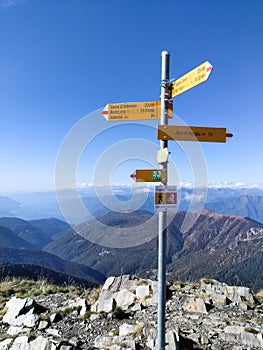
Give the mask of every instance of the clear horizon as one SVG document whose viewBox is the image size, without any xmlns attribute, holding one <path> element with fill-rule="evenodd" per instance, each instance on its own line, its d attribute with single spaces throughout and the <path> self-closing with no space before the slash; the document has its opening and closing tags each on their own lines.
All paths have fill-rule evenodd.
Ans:
<svg viewBox="0 0 263 350">
<path fill-rule="evenodd" d="M 234 189 L 238 190 L 243 189 L 254 189 L 263 190 L 263 183 L 246 183 L 236 182 L 238 183 L 231 182 L 227 183 L 225 182 L 223 183 L 209 183 L 206 189 L 215 189 L 220 188 L 225 189 L 229 188 L 230 189 Z M 25 195 L 30 194 L 37 194 L 54 193 L 55 195 L 56 190 L 52 188 L 48 189 L 42 190 L 31 190 L 9 191 L 1 191 L 0 197 L 6 197 L 14 195 L 25 194 Z M 195 187 L 195 184 L 191 182 L 187 182 L 178 184 L 178 188 L 190 189 Z M 78 191 L 94 188 L 93 184 L 80 184 L 76 187 Z M 131 184 L 115 184 L 109 187 L 113 189 L 115 188 L 130 188 L 132 191 L 133 185 Z M 155 184 L 148 184 L 146 183 L 143 185 L 153 191 Z M 65 188 L 60 191 L 64 191 L 75 189 L 73 188 Z M 106 186 L 97 186 L 102 188 L 106 188 Z"/>
</svg>

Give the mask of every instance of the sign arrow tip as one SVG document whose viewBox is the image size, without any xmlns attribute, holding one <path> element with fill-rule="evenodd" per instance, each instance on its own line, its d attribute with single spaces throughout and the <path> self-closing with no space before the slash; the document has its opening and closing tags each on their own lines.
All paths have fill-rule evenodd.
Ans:
<svg viewBox="0 0 263 350">
<path fill-rule="evenodd" d="M 136 172 L 132 172 L 134 173 L 130 174 L 130 178 L 133 178 L 131 179 L 136 180 Z"/>
</svg>

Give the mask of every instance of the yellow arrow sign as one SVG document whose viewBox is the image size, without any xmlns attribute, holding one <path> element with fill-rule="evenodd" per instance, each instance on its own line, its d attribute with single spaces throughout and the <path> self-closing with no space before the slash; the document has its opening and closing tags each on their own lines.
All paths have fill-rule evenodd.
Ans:
<svg viewBox="0 0 263 350">
<path fill-rule="evenodd" d="M 212 142 L 226 142 L 226 137 L 231 137 L 234 135 L 226 132 L 226 128 L 204 127 L 183 126 L 163 125 L 158 125 L 158 140 L 168 140 L 189 141 Z"/>
<path fill-rule="evenodd" d="M 213 68 L 213 66 L 207 61 L 202 64 L 196 68 L 189 72 L 172 83 L 172 89 L 171 96 L 172 98 L 186 91 L 207 80 Z"/>
<path fill-rule="evenodd" d="M 139 169 L 141 170 L 135 170 L 137 171 L 129 176 L 132 178 L 138 182 L 167 182 L 167 169 Z"/>
<path fill-rule="evenodd" d="M 153 101 L 151 102 L 131 102 L 115 104 L 107 104 L 105 108 L 103 109 L 102 113 L 104 117 L 105 117 L 107 121 L 114 121 L 137 120 L 154 120 L 160 118 L 160 109 L 161 105 L 160 101 Z M 172 118 L 173 114 L 173 105 L 172 101 L 169 101 L 168 117 Z"/>
</svg>

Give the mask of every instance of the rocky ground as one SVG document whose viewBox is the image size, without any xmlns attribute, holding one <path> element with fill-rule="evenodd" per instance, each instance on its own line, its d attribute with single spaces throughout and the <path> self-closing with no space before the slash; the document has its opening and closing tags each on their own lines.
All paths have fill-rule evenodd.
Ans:
<svg viewBox="0 0 263 350">
<path fill-rule="evenodd" d="M 107 349 L 113 350 L 130 349 L 156 349 L 157 309 L 157 282 L 126 275 L 121 277 L 109 277 L 101 289 L 94 290 L 85 297 L 70 293 L 62 293 L 32 298 L 20 298 L 12 296 L 1 311 L 3 316 L 0 325 L 0 350 L 46 350 Z M 167 291 L 166 314 L 166 350 L 188 350 L 192 349 L 215 350 L 258 350 L 263 348 L 263 305 L 260 298 L 256 298 L 248 288 L 231 286 L 226 285 L 214 280 L 203 280 L 197 284 L 185 284 L 177 283 L 170 286 Z"/>
</svg>

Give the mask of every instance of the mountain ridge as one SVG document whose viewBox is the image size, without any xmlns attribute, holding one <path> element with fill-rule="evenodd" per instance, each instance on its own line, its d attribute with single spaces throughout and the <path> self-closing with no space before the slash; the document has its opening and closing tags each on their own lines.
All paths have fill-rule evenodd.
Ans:
<svg viewBox="0 0 263 350">
<path fill-rule="evenodd" d="M 197 280 L 204 276 L 212 278 L 226 268 L 230 269 L 238 263 L 244 262 L 258 253 L 263 245 L 263 225 L 257 221 L 238 216 L 227 215 L 209 212 L 205 209 L 200 215 L 198 219 L 189 231 L 182 233 L 180 228 L 186 216 L 186 212 L 178 212 L 167 228 L 167 271 L 171 280 Z M 95 234 L 99 235 L 101 231 L 96 231 L 97 225 L 91 222 L 87 225 L 76 226 L 75 232 L 69 231 L 59 239 L 51 243 L 43 249 L 76 262 L 82 261 L 86 264 L 108 276 L 112 274 L 117 275 L 124 273 L 131 273 L 144 274 L 148 269 L 148 277 L 154 277 L 150 272 L 157 269 L 158 246 L 157 233 L 157 215 L 153 219 L 148 221 L 146 228 L 151 231 L 155 229 L 156 237 L 138 246 L 123 248 L 110 248 L 97 245 L 84 239 L 89 236 L 88 231 L 95 230 Z M 250 281 L 251 286 L 263 287 L 263 278 L 256 284 Z M 114 227 L 108 227 L 108 235 L 114 235 Z M 111 214 L 111 221 L 116 217 L 117 222 L 121 215 Z M 82 247 L 79 251 L 77 247 L 78 243 Z M 136 221 L 133 226 L 136 230 Z M 60 247 L 65 247 L 65 251 Z"/>
<path fill-rule="evenodd" d="M 42 280 L 52 284 L 59 285 L 73 285 L 82 286 L 86 288 L 95 287 L 99 286 L 99 283 L 92 279 L 80 278 L 75 275 L 71 275 L 67 273 L 48 268 L 40 265 L 35 264 L 23 263 L 0 263 L 0 281 L 11 279 L 26 279 L 36 281 L 40 281 Z"/>
<path fill-rule="evenodd" d="M 33 249 L 33 246 L 29 243 L 18 236 L 11 230 L 9 228 L 2 226 L 0 226 L 0 247 L 4 247 L 21 248 L 26 248 Z"/>
<path fill-rule="evenodd" d="M 156 278 L 156 271 L 158 267 L 158 217 L 145 211 L 131 213 L 108 213 L 96 220 L 81 224 L 69 229 L 67 225 L 56 220 L 52 221 L 57 229 L 49 231 L 50 221 L 38 221 L 39 229 L 46 225 L 47 234 L 42 237 L 42 242 L 46 239 L 47 245 L 43 246 L 41 253 L 35 246 L 33 250 L 21 249 L 11 253 L 2 252 L 3 263 L 16 263 L 11 255 L 20 256 L 19 262 L 23 263 L 28 262 L 61 271 L 65 272 L 65 262 L 63 268 L 58 269 L 61 263 L 55 257 L 59 257 L 65 261 L 83 265 L 93 270 L 90 276 L 94 276 L 94 270 L 98 272 L 100 280 L 105 276 L 127 274 L 135 274 Z M 256 261 L 261 262 L 261 248 L 263 244 L 263 224 L 251 219 L 227 214 L 221 214 L 203 210 L 194 225 L 186 232 L 181 231 L 182 224 L 187 218 L 191 220 L 193 213 L 179 212 L 175 215 L 168 212 L 167 243 L 167 255 L 166 259 L 168 278 L 172 280 L 193 281 L 205 276 L 212 278 L 217 277 L 223 281 L 225 274 L 231 284 L 235 273 L 241 282 L 253 288 L 259 289 L 263 287 L 263 278 L 258 271 L 252 271 L 255 267 Z M 16 230 L 17 237 L 21 236 L 19 229 L 31 228 L 33 222 L 27 223 L 10 217 L 8 222 L 17 223 Z M 125 239 L 125 226 L 135 240 L 131 246 L 114 246 L 120 240 Z M 101 235 L 111 240 L 112 246 L 105 246 L 90 241 L 89 237 L 98 237 Z M 36 233 L 44 232 L 35 228 L 32 236 L 26 232 L 28 240 L 32 237 L 34 243 Z M 240 267 L 244 266 L 245 274 L 240 272 Z M 66 228 L 66 231 L 59 232 L 61 227 Z M 44 253 L 52 253 L 52 258 Z M 257 277 L 257 281 L 253 280 L 252 275 Z M 75 267 L 75 273 L 79 269 Z"/>
</svg>

